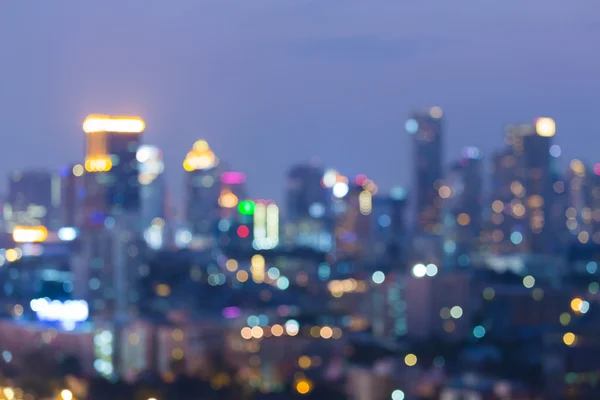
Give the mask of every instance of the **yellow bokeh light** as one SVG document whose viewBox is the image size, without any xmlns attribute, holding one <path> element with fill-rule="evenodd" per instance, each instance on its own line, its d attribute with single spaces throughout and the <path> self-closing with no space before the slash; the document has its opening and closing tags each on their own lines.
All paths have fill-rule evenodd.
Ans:
<svg viewBox="0 0 600 400">
<path fill-rule="evenodd" d="M 303 369 L 307 369 L 310 368 L 312 362 L 311 361 L 310 357 L 303 355 L 298 359 L 298 363 L 299 367 Z"/>
<path fill-rule="evenodd" d="M 576 337 L 573 333 L 569 332 L 568 332 L 563 335 L 563 341 L 567 346 L 571 346 L 575 344 L 576 340 Z"/>
<path fill-rule="evenodd" d="M 48 232 L 46 227 L 42 226 L 29 227 L 23 226 L 16 226 L 13 230 L 13 240 L 18 243 L 25 243 L 44 242 L 48 236 Z"/>
<path fill-rule="evenodd" d="M 24 310 L 22 305 L 18 304 L 16 304 L 13 308 L 13 315 L 17 317 L 19 317 L 23 315 Z"/>
<path fill-rule="evenodd" d="M 65 389 L 61 391 L 60 395 L 62 400 L 71 400 L 73 399 L 73 395 L 71 391 L 67 389 Z"/>
<path fill-rule="evenodd" d="M 262 338 L 264 333 L 263 329 L 259 326 L 256 326 L 251 329 L 252 337 L 258 339 Z"/>
<path fill-rule="evenodd" d="M 576 312 L 579 312 L 583 301 L 581 298 L 575 298 L 571 301 L 570 305 L 571 309 Z"/>
<path fill-rule="evenodd" d="M 82 176 L 84 172 L 84 167 L 80 164 L 78 164 L 73 167 L 72 172 L 74 176 L 78 177 Z"/>
<path fill-rule="evenodd" d="M 85 163 L 85 170 L 88 172 L 106 172 L 111 170 L 113 165 L 111 158 L 107 156 L 100 156 L 98 157 L 86 158 Z"/>
<path fill-rule="evenodd" d="M 518 218 L 523 216 L 525 213 L 525 208 L 521 203 L 517 203 L 513 205 L 512 211 L 514 216 Z"/>
<path fill-rule="evenodd" d="M 573 172 L 578 176 L 584 176 L 585 174 L 585 166 L 582 161 L 581 161 L 577 159 L 573 159 L 570 163 L 570 167 Z"/>
<path fill-rule="evenodd" d="M 329 339 L 333 336 L 333 332 L 332 328 L 328 327 L 329 326 L 325 326 L 321 328 L 320 333 L 321 337 L 325 339 Z"/>
<path fill-rule="evenodd" d="M 118 133 L 140 133 L 144 131 L 145 127 L 145 123 L 140 117 L 115 117 L 100 115 L 90 115 L 85 120 L 83 124 L 83 131 L 89 134 L 105 132 Z"/>
<path fill-rule="evenodd" d="M 195 142 L 191 151 L 187 153 L 186 157 L 183 163 L 184 169 L 189 172 L 196 170 L 210 169 L 218 165 L 219 161 L 205 140 L 199 140 Z"/>
<path fill-rule="evenodd" d="M 589 239 L 589 233 L 585 231 L 582 231 L 578 233 L 577 238 L 579 242 L 583 244 L 588 243 Z"/>
<path fill-rule="evenodd" d="M 184 355 L 184 353 L 182 349 L 180 348 L 174 348 L 172 352 L 172 358 L 178 360 L 179 360 L 183 359 Z"/>
<path fill-rule="evenodd" d="M 14 390 L 12 389 L 13 388 L 7 387 L 2 390 L 2 391 L 4 395 L 7 400 L 13 400 L 15 396 Z M 67 400 L 71 400 L 69 399 L 64 399 Z"/>
<path fill-rule="evenodd" d="M 441 186 L 438 191 L 440 197 L 445 199 L 450 197 L 451 193 L 451 191 L 450 187 L 443 185 L 445 186 Z"/>
<path fill-rule="evenodd" d="M 495 200 L 492 204 L 492 208 L 494 212 L 499 213 L 503 211 L 504 207 L 504 203 L 500 200 Z"/>
<path fill-rule="evenodd" d="M 299 394 L 303 394 L 303 395 L 308 393 L 311 391 L 312 387 L 311 383 L 307 380 L 305 379 L 301 379 L 303 380 L 299 380 L 296 384 L 296 390 Z"/>
<path fill-rule="evenodd" d="M 417 361 L 417 359 L 416 355 L 410 353 L 405 356 L 404 361 L 407 366 L 412 366 L 416 365 Z"/>
<path fill-rule="evenodd" d="M 435 119 L 440 119 L 443 115 L 443 111 L 440 106 L 435 106 L 431 108 L 429 112 L 430 116 Z"/>
<path fill-rule="evenodd" d="M 19 254 L 16 249 L 10 248 L 11 249 L 7 249 L 5 255 L 6 259 L 8 262 L 12 262 L 16 261 L 19 257 Z"/>
<path fill-rule="evenodd" d="M 246 327 L 242 328 L 240 333 L 241 333 L 242 338 L 247 339 L 247 340 L 252 338 L 252 329 L 249 327 Z"/>
<path fill-rule="evenodd" d="M 234 194 L 228 191 L 224 191 L 221 195 L 218 200 L 218 202 L 221 207 L 228 208 L 234 208 L 238 203 L 238 197 Z"/>
<path fill-rule="evenodd" d="M 160 284 L 156 286 L 156 293 L 158 296 L 165 297 L 169 296 L 171 292 L 171 289 L 169 285 L 165 284 Z"/>
<path fill-rule="evenodd" d="M 544 118 L 538 118 L 535 123 L 536 131 L 539 136 L 550 137 L 554 136 L 556 129 L 555 121 L 550 118 L 542 117 Z"/>
<path fill-rule="evenodd" d="M 284 328 L 280 325 L 278 324 L 276 324 L 272 326 L 271 331 L 272 335 L 277 337 L 282 336 L 284 332 Z"/>
<path fill-rule="evenodd" d="M 462 226 L 466 226 L 470 224 L 471 219 L 469 215 L 465 213 L 462 213 L 457 216 L 457 223 Z"/>
<path fill-rule="evenodd" d="M 226 263 L 226 268 L 228 271 L 233 272 L 237 270 L 238 268 L 238 262 L 234 259 L 228 259 Z"/>
<path fill-rule="evenodd" d="M 247 281 L 249 276 L 247 272 L 243 270 L 237 271 L 236 278 L 238 281 L 243 283 Z"/>
</svg>

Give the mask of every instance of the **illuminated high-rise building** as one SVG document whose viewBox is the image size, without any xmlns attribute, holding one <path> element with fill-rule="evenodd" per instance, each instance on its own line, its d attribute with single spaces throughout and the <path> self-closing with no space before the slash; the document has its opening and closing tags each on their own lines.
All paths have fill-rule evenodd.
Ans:
<svg viewBox="0 0 600 400">
<path fill-rule="evenodd" d="M 343 211 L 336 215 L 335 226 L 336 252 L 338 257 L 344 259 L 364 260 L 367 256 L 370 261 L 376 261 L 376 253 L 372 251 L 371 247 L 374 239 L 374 232 L 372 228 L 373 199 L 378 190 L 377 185 L 363 174 L 357 176 L 345 191 L 343 196 L 338 197 L 339 201 L 343 202 Z M 337 193 L 338 196 L 343 193 Z"/>
<path fill-rule="evenodd" d="M 321 251 L 330 251 L 332 247 L 332 236 L 333 224 L 331 212 L 332 196 L 332 188 L 338 175 L 334 170 L 325 171 L 317 164 L 303 164 L 292 167 L 288 173 L 287 180 L 286 207 L 286 220 L 284 231 L 286 242 L 294 246 L 306 247 Z"/>
<path fill-rule="evenodd" d="M 407 234 L 407 229 L 405 216 L 406 208 L 407 192 L 405 188 L 396 185 L 390 192 L 388 196 L 378 195 L 373 196 L 373 210 L 370 219 L 373 231 L 372 237 L 373 241 L 370 248 L 372 257 L 378 262 L 385 263 L 392 266 L 397 265 L 404 259 Z"/>
<path fill-rule="evenodd" d="M 433 107 L 426 112 L 414 112 L 406 122 L 405 129 L 413 138 L 414 148 L 413 152 L 415 202 L 417 220 L 416 225 L 418 233 L 435 234 L 441 234 L 441 217 L 442 199 L 446 197 L 448 188 L 443 185 L 443 175 L 442 122 L 443 110 L 439 107 Z"/>
<path fill-rule="evenodd" d="M 444 250 L 446 265 L 453 266 L 466 266 L 470 264 L 471 254 L 478 250 L 482 228 L 482 187 L 483 183 L 481 159 L 483 154 L 478 147 L 465 147 L 462 152 L 462 157 L 451 168 L 445 181 L 450 190 L 450 195 L 446 201 L 444 221 Z"/>
<path fill-rule="evenodd" d="M 254 208 L 253 227 L 253 248 L 257 250 L 267 250 L 275 248 L 279 243 L 279 209 L 276 203 L 270 200 L 256 200 Z"/>
<path fill-rule="evenodd" d="M 140 133 L 145 129 L 145 123 L 138 117 L 112 117 L 91 115 L 84 121 L 83 128 L 87 135 L 86 140 L 86 157 L 84 166 L 87 173 L 84 176 L 86 194 L 85 203 L 85 219 L 84 224 L 87 229 L 103 229 L 106 217 L 115 217 L 123 214 L 140 213 L 140 185 L 138 175 L 138 162 L 135 156 L 140 145 Z M 136 225 L 136 229 L 142 228 Z"/>
<path fill-rule="evenodd" d="M 556 249 L 556 227 L 552 227 L 552 216 L 556 193 L 553 169 L 551 138 L 555 133 L 555 122 L 549 118 L 539 118 L 533 123 L 507 127 L 505 138 L 508 148 L 495 157 L 493 172 L 494 183 L 491 201 L 492 212 L 491 217 L 491 252 L 510 253 L 514 252 L 544 254 L 553 253 Z"/>
<path fill-rule="evenodd" d="M 9 178 L 9 189 L 4 209 L 5 227 L 9 234 L 16 225 L 32 226 L 42 225 L 52 229 L 58 229 L 60 223 L 58 218 L 60 203 L 60 177 L 56 174 L 43 170 L 32 170 L 28 171 L 13 171 Z"/>
<path fill-rule="evenodd" d="M 217 233 L 220 207 L 219 200 L 221 193 L 221 185 L 219 167 L 219 161 L 205 140 L 199 140 L 194 143 L 192 150 L 187 155 L 183 163 L 186 174 L 186 219 L 192 234 L 194 246 L 203 248 L 213 245 L 214 240 Z"/>
<path fill-rule="evenodd" d="M 62 227 L 79 227 L 82 221 L 82 209 L 85 192 L 83 181 L 84 167 L 80 164 L 68 165 L 61 169 L 60 175 L 61 179 L 60 188 L 61 193 L 60 212 L 60 219 Z"/>
<path fill-rule="evenodd" d="M 166 202 L 166 190 L 165 185 L 163 156 L 162 152 L 158 147 L 149 145 L 141 145 L 138 149 L 136 155 L 139 167 L 139 174 L 141 210 L 141 223 L 145 239 L 150 248 L 155 249 L 161 249 L 165 244 L 166 231 L 167 229 L 165 220 Z"/>
<path fill-rule="evenodd" d="M 288 174 L 287 185 L 287 218 L 291 220 L 297 220 L 316 216 L 319 217 L 326 213 L 319 210 L 325 210 L 328 204 L 328 197 L 327 190 L 323 187 L 322 182 L 324 175 L 324 170 L 318 165 L 307 164 L 305 165 L 297 165 L 291 168 Z"/>
<path fill-rule="evenodd" d="M 241 214 L 238 207 L 240 203 L 246 201 L 246 194 L 245 185 L 246 177 L 244 173 L 235 171 L 226 171 L 221 174 L 220 179 L 220 193 L 218 201 L 219 206 L 218 237 L 219 245 L 226 246 L 240 247 L 242 242 L 246 243 L 248 241 L 242 240 L 237 233 L 238 228 L 243 225 L 246 226 L 251 222 L 252 217 L 247 215 Z"/>
<path fill-rule="evenodd" d="M 135 304 L 139 299 L 136 284 L 139 273 L 140 258 L 143 242 L 141 234 L 140 213 L 141 209 L 139 172 L 136 154 L 140 145 L 140 137 L 145 128 L 144 121 L 136 117 L 114 117 L 93 115 L 86 118 L 83 124 L 83 129 L 86 134 L 86 151 L 84 181 L 85 190 L 84 207 L 84 218 L 81 236 L 82 247 L 74 268 L 75 283 L 74 292 L 87 300 L 90 305 L 90 312 L 97 316 L 125 318 L 135 310 Z"/>
</svg>

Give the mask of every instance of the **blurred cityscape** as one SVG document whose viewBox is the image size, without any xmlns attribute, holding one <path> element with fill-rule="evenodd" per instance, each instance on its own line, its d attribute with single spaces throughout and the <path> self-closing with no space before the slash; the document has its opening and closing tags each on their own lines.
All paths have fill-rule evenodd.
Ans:
<svg viewBox="0 0 600 400">
<path fill-rule="evenodd" d="M 284 399 L 413 400 L 600 399 L 599 295 L 600 285 L 600 166 L 573 159 L 565 172 L 558 169 L 562 149 L 552 141 L 557 125 L 549 116 L 506 127 L 504 147 L 489 155 L 470 145 L 451 160 L 443 159 L 446 131 L 444 111 L 438 106 L 410 113 L 401 129 L 412 138 L 412 147 L 398 154 L 411 157 L 413 182 L 383 193 L 375 176 L 346 176 L 334 166 L 313 162 L 289 167 L 283 205 L 247 190 L 245 173 L 219 158 L 219 151 L 200 137 L 181 158 L 181 165 L 164 165 L 162 149 L 143 142 L 145 123 L 140 117 L 89 115 L 83 123 L 86 151 L 59 170 L 19 170 L 11 173 L 0 211 L 1 326 L 0 331 L 0 398 L 8 400 L 63 399 L 156 399 Z M 178 169 L 185 178 L 184 199 L 173 199 L 164 169 Z"/>
</svg>

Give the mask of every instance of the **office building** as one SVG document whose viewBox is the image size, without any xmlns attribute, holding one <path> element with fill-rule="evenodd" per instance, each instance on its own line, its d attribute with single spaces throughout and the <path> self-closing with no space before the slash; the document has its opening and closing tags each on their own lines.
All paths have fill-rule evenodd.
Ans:
<svg viewBox="0 0 600 400">
<path fill-rule="evenodd" d="M 139 164 L 140 203 L 141 226 L 143 230 L 144 239 L 150 248 L 157 250 L 166 245 L 166 241 L 168 228 L 165 221 L 166 207 L 166 184 L 164 174 L 164 167 L 162 150 L 155 146 L 147 145 L 142 145 L 137 149 L 136 158 Z"/>
<path fill-rule="evenodd" d="M 141 206 L 140 197 L 140 185 L 136 155 L 140 144 L 140 136 L 146 126 L 142 119 L 135 117 L 112 117 L 91 115 L 83 122 L 83 129 L 86 134 L 86 151 L 84 181 L 85 188 L 84 217 L 81 236 L 81 251 L 77 256 L 74 281 L 77 297 L 86 299 L 90 305 L 90 312 L 95 315 L 111 318 L 125 318 L 134 311 L 138 296 L 136 288 L 136 281 L 138 277 L 141 251 L 144 245 L 141 234 L 140 217 Z"/>
<path fill-rule="evenodd" d="M 85 195 L 85 190 L 83 182 L 83 175 L 85 171 L 83 165 L 79 164 L 67 165 L 60 170 L 60 195 L 61 199 L 60 204 L 60 221 L 62 227 L 79 227 L 82 222 L 83 202 Z"/>
<path fill-rule="evenodd" d="M 220 207 L 219 202 L 221 191 L 221 185 L 219 168 L 219 161 L 205 140 L 199 140 L 194 143 L 192 150 L 187 155 L 183 163 L 186 174 L 186 201 L 185 205 L 186 215 L 186 221 L 189 226 L 193 239 L 191 243 L 193 247 L 204 248 L 214 245 L 214 241 L 217 234 Z"/>
<path fill-rule="evenodd" d="M 443 170 L 442 166 L 443 158 L 442 118 L 443 112 L 440 107 L 433 107 L 427 111 L 413 113 L 405 124 L 406 131 L 413 137 L 413 159 L 416 220 L 417 232 L 427 234 L 441 234 L 441 209 L 443 205 L 442 200 L 447 197 L 449 190 L 443 183 Z"/>
<path fill-rule="evenodd" d="M 320 165 L 315 163 L 296 165 L 290 169 L 287 176 L 286 211 L 286 220 L 284 228 L 285 242 L 289 245 L 309 248 L 319 251 L 329 251 L 333 250 L 332 235 L 333 226 L 332 213 L 332 191 L 339 173 L 332 170 L 324 171 Z"/>
<path fill-rule="evenodd" d="M 469 265 L 472 254 L 478 251 L 482 228 L 482 198 L 483 194 L 482 153 L 478 147 L 467 147 L 462 150 L 462 157 L 451 168 L 445 181 L 450 190 L 450 194 L 446 201 L 444 221 L 444 243 L 445 265 L 465 267 Z"/>
<path fill-rule="evenodd" d="M 60 224 L 59 220 L 60 192 L 60 177 L 52 172 L 44 170 L 31 170 L 27 171 L 13 171 L 9 178 L 9 189 L 4 208 L 5 229 L 10 234 L 15 226 L 45 226 L 52 229 L 57 229 Z"/>
<path fill-rule="evenodd" d="M 533 254 L 548 254 L 555 251 L 556 236 L 553 231 L 551 215 L 555 198 L 555 180 L 552 174 L 551 137 L 555 135 L 555 124 L 551 118 L 539 118 L 532 124 L 509 126 L 506 130 L 505 141 L 509 147 L 496 156 L 493 171 L 494 182 L 492 196 L 492 225 L 496 226 L 490 235 L 495 249 L 499 252 L 506 253 L 517 252 Z"/>
</svg>

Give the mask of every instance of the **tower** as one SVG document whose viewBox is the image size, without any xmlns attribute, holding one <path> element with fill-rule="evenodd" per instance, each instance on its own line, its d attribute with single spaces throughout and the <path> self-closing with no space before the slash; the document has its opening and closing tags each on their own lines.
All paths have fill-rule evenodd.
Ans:
<svg viewBox="0 0 600 400">
<path fill-rule="evenodd" d="M 140 187 L 136 154 L 139 147 L 141 134 L 145 128 L 145 122 L 137 117 L 115 117 L 96 115 L 86 117 L 82 127 L 86 135 L 86 151 L 84 181 L 85 192 L 82 233 L 81 237 L 82 247 L 74 272 L 76 285 L 74 289 L 76 294 L 88 300 L 92 314 L 109 319 L 124 319 L 133 311 L 138 298 L 136 282 L 142 245 L 140 223 Z"/>
<path fill-rule="evenodd" d="M 405 126 L 406 130 L 413 138 L 413 159 L 415 175 L 414 188 L 416 195 L 415 201 L 417 221 L 417 233 L 436 234 L 441 233 L 441 218 L 442 198 L 444 198 L 442 159 L 442 120 L 443 112 L 440 107 L 433 107 L 425 112 L 414 112 L 406 122 Z"/>
<path fill-rule="evenodd" d="M 218 169 L 219 161 L 205 140 L 199 140 L 194 143 L 192 150 L 187 153 L 183 166 L 186 172 L 186 218 L 193 237 L 192 244 L 197 247 L 205 248 L 213 245 L 216 236 L 219 216 L 219 199 L 221 192 L 220 174 Z"/>
<path fill-rule="evenodd" d="M 464 147 L 461 157 L 451 168 L 446 179 L 446 183 L 450 189 L 450 195 L 446 203 L 446 214 L 444 220 L 445 236 L 444 249 L 448 266 L 469 266 L 471 254 L 478 249 L 482 228 L 482 187 L 483 183 L 481 162 L 482 156 L 481 150 L 476 147 Z"/>
</svg>

